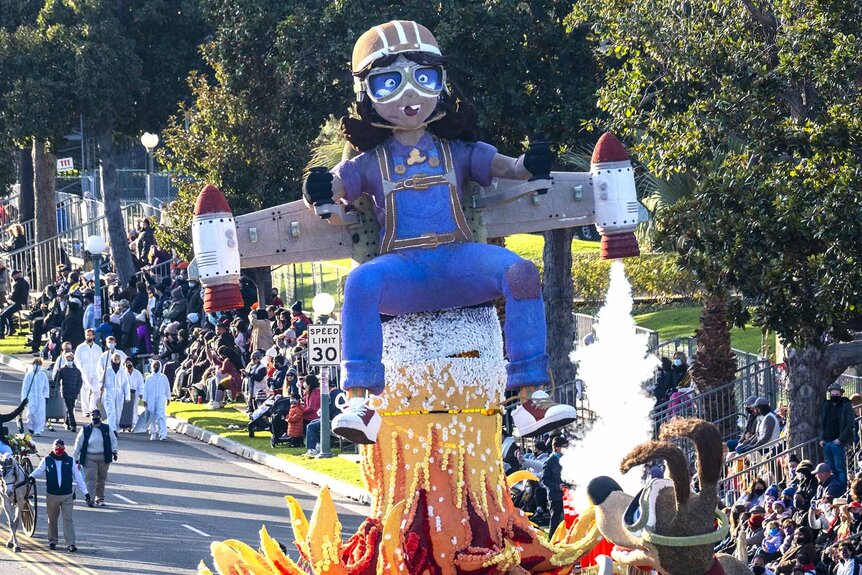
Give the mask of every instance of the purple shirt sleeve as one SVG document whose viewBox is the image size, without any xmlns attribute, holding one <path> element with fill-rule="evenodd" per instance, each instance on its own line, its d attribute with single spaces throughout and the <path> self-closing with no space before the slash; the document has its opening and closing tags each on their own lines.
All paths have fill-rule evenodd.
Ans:
<svg viewBox="0 0 862 575">
<path fill-rule="evenodd" d="M 361 154 L 358 156 L 341 162 L 333 168 L 332 173 L 337 176 L 342 180 L 344 187 L 344 199 L 349 203 L 355 201 L 365 190 L 363 184 L 363 160 L 366 154 Z"/>
<path fill-rule="evenodd" d="M 471 180 L 484 187 L 490 185 L 492 178 L 491 171 L 493 159 L 497 152 L 495 147 L 484 142 L 466 142 L 458 140 L 450 142 L 459 180 L 459 187 L 463 187 L 464 183 Z"/>
</svg>

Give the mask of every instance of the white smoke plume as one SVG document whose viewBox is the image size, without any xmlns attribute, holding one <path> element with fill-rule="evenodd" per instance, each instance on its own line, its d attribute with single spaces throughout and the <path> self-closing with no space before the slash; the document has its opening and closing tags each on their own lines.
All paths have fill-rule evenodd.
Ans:
<svg viewBox="0 0 862 575">
<path fill-rule="evenodd" d="M 653 426 L 650 413 L 655 401 L 643 390 L 642 383 L 650 378 L 659 364 L 656 355 L 648 355 L 648 336 L 636 333 L 634 320 L 631 314 L 633 303 L 630 284 L 626 277 L 623 262 L 616 260 L 611 263 L 609 287 L 605 303 L 597 315 L 594 343 L 586 346 L 582 345 L 571 356 L 572 361 L 579 362 L 578 377 L 584 381 L 590 408 L 596 412 L 598 419 L 582 440 L 572 443 L 562 459 L 563 478 L 575 485 L 577 510 L 586 508 L 586 485 L 596 476 L 605 475 L 615 478 L 627 493 L 635 494 L 641 485 L 641 470 L 633 470 L 623 478 L 619 470 L 621 460 L 636 445 L 652 438 Z"/>
</svg>

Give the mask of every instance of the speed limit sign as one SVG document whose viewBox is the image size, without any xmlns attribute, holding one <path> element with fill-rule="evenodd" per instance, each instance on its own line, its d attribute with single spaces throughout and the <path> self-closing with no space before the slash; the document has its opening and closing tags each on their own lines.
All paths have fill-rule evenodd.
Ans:
<svg viewBox="0 0 862 575">
<path fill-rule="evenodd" d="M 341 360 L 341 324 L 312 324 L 307 327 L 308 333 L 308 350 L 309 366 L 315 367 L 335 365 L 339 365 Z"/>
</svg>

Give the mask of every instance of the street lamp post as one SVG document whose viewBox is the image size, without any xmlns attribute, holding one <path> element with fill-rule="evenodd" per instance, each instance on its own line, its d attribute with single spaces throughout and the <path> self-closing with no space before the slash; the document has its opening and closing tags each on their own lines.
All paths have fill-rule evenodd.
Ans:
<svg viewBox="0 0 862 575">
<path fill-rule="evenodd" d="M 326 366 L 321 370 L 320 387 L 320 397 L 321 401 L 320 414 L 320 449 L 319 458 L 330 458 L 334 456 L 330 451 L 330 420 L 329 413 L 330 409 L 329 380 L 329 372 L 330 366 Z M 315 317 L 317 324 L 327 324 L 332 313 L 335 307 L 335 302 L 333 298 L 330 294 L 323 292 L 316 295 L 312 301 L 312 307 Z M 327 370 L 326 377 L 323 376 L 323 369 Z"/>
<path fill-rule="evenodd" d="M 102 313 L 101 299 L 100 269 L 102 257 L 106 248 L 105 240 L 101 236 L 93 235 L 88 238 L 86 242 L 86 248 L 93 260 L 94 282 L 93 306 L 96 313 L 96 317 L 101 317 Z"/>
<path fill-rule="evenodd" d="M 153 151 L 159 142 L 159 138 L 157 134 L 146 132 L 141 136 L 140 140 L 147 152 L 146 188 L 146 202 L 149 206 L 153 206 L 153 188 L 152 181 L 154 166 Z"/>
</svg>

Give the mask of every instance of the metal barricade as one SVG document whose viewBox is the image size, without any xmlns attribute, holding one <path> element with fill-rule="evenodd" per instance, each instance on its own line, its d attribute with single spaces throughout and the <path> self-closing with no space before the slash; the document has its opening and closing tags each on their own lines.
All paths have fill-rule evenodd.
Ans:
<svg viewBox="0 0 862 575">
<path fill-rule="evenodd" d="M 761 448 L 744 456 L 736 457 L 726 463 L 725 470 L 726 476 L 719 484 L 719 493 L 726 506 L 732 507 L 736 502 L 746 491 L 753 481 L 759 478 L 764 480 L 767 485 L 789 480 L 788 455 L 795 454 L 800 460 L 807 459 L 816 464 L 820 461 L 818 442 L 816 438 L 807 441 L 790 448 L 786 448 L 786 438 L 781 438 Z"/>
</svg>

